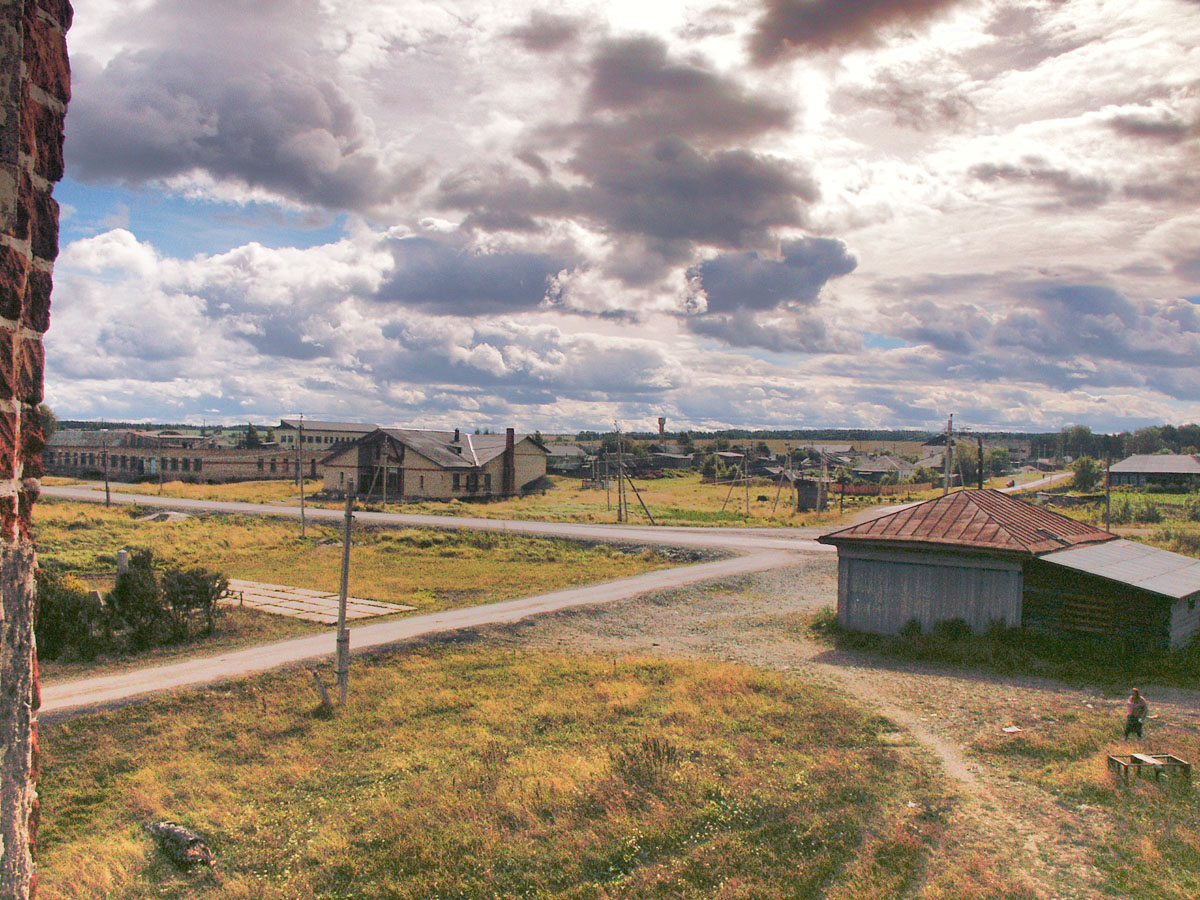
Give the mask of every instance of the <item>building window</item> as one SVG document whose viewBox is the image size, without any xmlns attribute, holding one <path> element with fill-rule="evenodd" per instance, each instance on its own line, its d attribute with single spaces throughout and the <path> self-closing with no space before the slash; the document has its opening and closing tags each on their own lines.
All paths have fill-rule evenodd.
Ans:
<svg viewBox="0 0 1200 900">
<path fill-rule="evenodd" d="M 425 476 L 420 474 L 419 479 L 419 485 L 421 490 L 423 491 L 425 487 Z"/>
<path fill-rule="evenodd" d="M 273 457 L 270 461 L 269 469 L 270 473 L 275 473 L 277 466 L 276 460 Z"/>
<path fill-rule="evenodd" d="M 345 472 L 339 472 L 339 485 L 343 485 L 345 482 Z"/>
<path fill-rule="evenodd" d="M 182 470 L 186 472 L 190 470 L 190 460 L 187 458 L 183 458 L 181 462 L 181 466 Z"/>
<path fill-rule="evenodd" d="M 492 486 L 492 477 L 491 473 L 485 473 L 484 478 L 485 491 L 490 493 Z"/>
<path fill-rule="evenodd" d="M 453 475 L 453 490 L 457 491 L 461 489 L 460 474 L 455 472 Z"/>
<path fill-rule="evenodd" d="M 179 471 L 179 458 L 170 458 L 170 465 L 171 471 Z"/>
<path fill-rule="evenodd" d="M 256 461 L 256 466 L 258 471 L 261 472 L 264 470 L 264 459 L 260 457 Z"/>
<path fill-rule="evenodd" d="M 196 472 L 200 472 L 202 469 L 202 458 L 196 457 L 193 462 L 193 470 Z"/>
</svg>

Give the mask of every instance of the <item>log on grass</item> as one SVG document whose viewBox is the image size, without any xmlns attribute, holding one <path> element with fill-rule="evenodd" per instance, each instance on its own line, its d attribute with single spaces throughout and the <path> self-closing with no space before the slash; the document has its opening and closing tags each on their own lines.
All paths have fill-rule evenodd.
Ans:
<svg viewBox="0 0 1200 900">
<path fill-rule="evenodd" d="M 201 836 L 179 824 L 167 821 L 147 823 L 144 828 L 154 838 L 165 855 L 179 868 L 189 870 L 197 866 L 205 866 L 211 869 L 214 865 L 213 854 L 206 842 Z"/>
</svg>

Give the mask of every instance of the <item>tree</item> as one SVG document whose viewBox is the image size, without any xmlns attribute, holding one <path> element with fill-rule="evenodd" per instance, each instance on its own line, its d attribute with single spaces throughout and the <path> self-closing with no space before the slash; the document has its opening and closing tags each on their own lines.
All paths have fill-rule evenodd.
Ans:
<svg viewBox="0 0 1200 900">
<path fill-rule="evenodd" d="M 37 409 L 39 418 L 42 429 L 43 439 L 48 441 L 51 436 L 56 432 L 58 425 L 57 417 L 51 408 L 47 404 L 41 403 Z"/>
<path fill-rule="evenodd" d="M 160 589 L 154 569 L 153 551 L 142 549 L 131 551 L 127 570 L 118 575 L 116 585 L 106 599 L 114 621 L 128 629 L 129 648 L 136 652 L 147 649 L 158 642 L 164 622 L 164 613 L 160 598 Z"/>
<path fill-rule="evenodd" d="M 693 439 L 690 433 L 686 431 L 678 433 L 677 442 L 684 451 L 690 451 L 693 447 Z"/>
<path fill-rule="evenodd" d="M 990 475 L 995 476 L 1003 475 L 1009 472 L 1011 468 L 1011 463 L 1009 451 L 1003 448 L 993 448 L 987 451 L 985 458 L 985 469 Z"/>
<path fill-rule="evenodd" d="M 545 442 L 540 430 L 536 430 L 531 437 L 534 442 L 540 445 L 544 444 Z"/>
<path fill-rule="evenodd" d="M 1073 486 L 1078 490 L 1086 492 L 1093 490 L 1101 478 L 1101 468 L 1097 460 L 1088 456 L 1082 456 L 1072 463 L 1071 468 L 1074 473 Z"/>
<path fill-rule="evenodd" d="M 251 424 L 247 424 L 243 444 L 244 448 L 249 449 L 256 449 L 262 447 L 262 442 L 258 434 L 257 429 Z"/>
</svg>

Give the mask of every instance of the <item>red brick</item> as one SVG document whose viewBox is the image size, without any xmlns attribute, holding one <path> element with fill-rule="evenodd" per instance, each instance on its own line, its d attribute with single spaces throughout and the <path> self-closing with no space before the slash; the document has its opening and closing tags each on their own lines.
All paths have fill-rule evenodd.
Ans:
<svg viewBox="0 0 1200 900">
<path fill-rule="evenodd" d="M 63 128 L 64 118 L 61 113 L 36 101 L 26 86 L 21 113 L 21 150 L 34 160 L 34 171 L 51 182 L 58 182 L 63 176 Z"/>
<path fill-rule="evenodd" d="M 0 540 L 7 540 L 7 536 L 11 534 L 17 523 L 17 505 L 15 496 L 0 496 L 0 532 L 3 536 Z"/>
<path fill-rule="evenodd" d="M 70 73 L 65 34 L 53 27 L 38 15 L 35 5 L 31 3 L 26 7 L 24 42 L 24 59 L 29 80 L 65 104 L 70 100 Z"/>
<path fill-rule="evenodd" d="M 73 10 L 71 4 L 65 0 L 37 0 L 37 6 L 44 12 L 56 20 L 64 32 L 70 28 L 73 18 Z"/>
<path fill-rule="evenodd" d="M 27 275 L 24 302 L 21 309 L 21 324 L 40 333 L 44 333 L 49 329 L 51 297 L 53 284 L 51 273 L 31 268 Z"/>
<path fill-rule="evenodd" d="M 16 321 L 20 316 L 22 308 L 22 297 L 27 296 L 28 290 L 27 271 L 29 267 L 27 258 L 21 253 L 5 245 L 0 245 L 0 317 Z"/>
<path fill-rule="evenodd" d="M 16 448 L 16 413 L 10 410 L 0 410 L 0 479 L 11 479 L 14 474 L 14 456 Z"/>
<path fill-rule="evenodd" d="M 59 207 L 49 190 L 41 191 L 33 189 L 31 181 L 24 177 L 21 182 L 27 182 L 32 193 L 31 202 L 32 214 L 29 235 L 32 255 L 47 261 L 52 261 L 58 256 L 58 227 Z"/>
<path fill-rule="evenodd" d="M 41 339 L 17 338 L 14 343 L 15 356 L 14 379 L 15 396 L 23 403 L 36 405 L 43 399 L 44 349 Z M 28 427 L 28 422 L 23 425 L 23 433 Z"/>
<path fill-rule="evenodd" d="M 31 707 L 32 711 L 37 712 L 40 708 L 41 704 L 40 683 L 40 676 L 37 661 L 37 657 L 35 652 L 32 661 L 32 683 L 33 687 L 31 699 Z M 36 763 L 40 768 L 40 753 Z"/>
<path fill-rule="evenodd" d="M 34 192 L 31 179 L 23 168 L 19 175 L 15 214 L 12 227 L 10 232 L 17 240 L 28 240 L 30 233 L 31 224 L 35 216 Z"/>
<path fill-rule="evenodd" d="M 11 400 L 15 395 L 14 332 L 8 329 L 0 329 L 0 401 Z M 10 467 L 0 466 L 0 479 L 7 477 L 11 471 Z M 12 413 L 3 413 L 8 416 Z M 4 435 L 0 435 L 2 441 Z"/>
<path fill-rule="evenodd" d="M 18 518 L 19 534 L 22 539 L 32 539 L 32 509 L 40 494 L 40 488 L 36 482 L 24 482 L 18 494 L 18 505 L 17 514 Z"/>
</svg>

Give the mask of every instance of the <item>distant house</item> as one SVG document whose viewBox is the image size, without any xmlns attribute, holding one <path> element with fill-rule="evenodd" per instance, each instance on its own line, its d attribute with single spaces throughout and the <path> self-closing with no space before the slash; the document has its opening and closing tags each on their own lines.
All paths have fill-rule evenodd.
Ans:
<svg viewBox="0 0 1200 900">
<path fill-rule="evenodd" d="M 576 444 L 547 444 L 547 471 L 556 474 L 568 474 L 581 471 L 587 463 L 588 455 L 584 449 Z"/>
<path fill-rule="evenodd" d="M 1189 488 L 1200 485 L 1200 457 L 1192 455 L 1156 454 L 1152 455 L 1134 455 L 1110 466 L 1110 486 L 1146 487 L 1152 485 L 1177 486 Z"/>
<path fill-rule="evenodd" d="M 505 434 L 470 435 L 465 433 L 403 429 L 378 429 L 330 453 L 322 462 L 326 491 L 339 496 L 351 491 L 361 497 L 400 500 L 441 499 L 491 499 L 516 495 L 547 474 L 547 449 L 528 435 L 517 435 L 510 427 Z"/>
<path fill-rule="evenodd" d="M 916 465 L 900 458 L 889 455 L 874 457 L 861 458 L 853 463 L 852 472 L 855 477 L 868 481 L 878 482 L 888 475 L 894 476 L 896 481 L 901 482 L 909 479 L 916 469 Z"/>
<path fill-rule="evenodd" d="M 994 623 L 1062 633 L 1092 634 L 1123 646 L 1163 647 L 1184 645 L 1200 628 L 1200 560 L 1119 539 L 1108 532 L 990 489 L 954 492 L 820 537 L 820 542 L 837 546 L 839 559 L 838 620 L 847 628 L 894 635 L 914 619 L 924 629 L 959 618 L 979 633 Z"/>
</svg>

